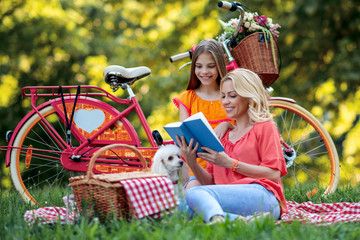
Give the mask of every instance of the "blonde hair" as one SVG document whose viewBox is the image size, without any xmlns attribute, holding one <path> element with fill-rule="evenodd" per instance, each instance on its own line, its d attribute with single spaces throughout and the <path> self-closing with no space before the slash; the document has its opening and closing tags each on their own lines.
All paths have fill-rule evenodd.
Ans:
<svg viewBox="0 0 360 240">
<path fill-rule="evenodd" d="M 186 90 L 193 90 L 199 87 L 201 83 L 200 80 L 196 77 L 195 72 L 195 66 L 197 59 L 201 54 L 205 52 L 209 52 L 213 57 L 214 58 L 219 75 L 217 79 L 217 82 L 219 86 L 220 84 L 221 79 L 227 74 L 224 52 L 221 43 L 220 43 L 213 39 L 205 39 L 200 42 L 196 47 L 192 57 L 192 62 L 191 66 L 190 77 Z"/>
<path fill-rule="evenodd" d="M 267 94 L 264 88 L 261 80 L 257 74 L 247 69 L 239 68 L 227 74 L 221 81 L 220 88 L 222 88 L 223 82 L 228 80 L 232 80 L 233 86 L 237 94 L 248 99 L 249 101 L 249 106 L 248 111 L 249 119 L 251 124 L 255 124 L 257 122 L 263 122 L 268 121 L 273 119 L 270 113 L 269 108 L 267 97 Z"/>
</svg>

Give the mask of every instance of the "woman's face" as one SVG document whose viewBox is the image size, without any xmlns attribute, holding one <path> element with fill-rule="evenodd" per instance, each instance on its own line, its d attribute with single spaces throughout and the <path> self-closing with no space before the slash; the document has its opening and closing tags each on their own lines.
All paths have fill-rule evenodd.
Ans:
<svg viewBox="0 0 360 240">
<path fill-rule="evenodd" d="M 216 80 L 219 74 L 218 72 L 216 63 L 211 53 L 207 52 L 204 52 L 198 56 L 195 65 L 195 74 L 196 76 L 200 81 L 203 85 L 211 85 L 216 83 Z"/>
<path fill-rule="evenodd" d="M 227 80 L 222 83 L 221 96 L 221 102 L 226 111 L 228 117 L 234 119 L 238 118 L 244 115 L 244 114 L 248 114 L 247 112 L 249 107 L 249 103 L 248 99 L 240 96 L 234 89 L 232 80 Z"/>
</svg>

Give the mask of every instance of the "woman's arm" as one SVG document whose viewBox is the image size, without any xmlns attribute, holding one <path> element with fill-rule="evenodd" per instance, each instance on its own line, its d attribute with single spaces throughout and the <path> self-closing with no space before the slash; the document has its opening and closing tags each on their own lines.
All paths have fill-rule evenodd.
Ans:
<svg viewBox="0 0 360 240">
<path fill-rule="evenodd" d="M 280 179 L 280 171 L 267 167 L 258 165 L 254 165 L 238 161 L 236 167 L 234 167 L 235 172 L 237 172 L 245 176 L 253 178 L 265 178 L 270 180 L 276 183 L 278 183 Z M 234 165 L 235 159 L 231 158 L 224 152 L 217 152 L 209 148 L 203 147 L 203 150 L 207 151 L 207 153 L 201 152 L 203 153 L 198 153 L 198 156 L 205 160 L 214 164 L 222 167 L 231 169 Z"/>
<path fill-rule="evenodd" d="M 263 166 L 257 165 L 253 165 L 241 162 L 238 162 L 236 167 L 234 168 L 236 172 L 237 172 L 243 175 L 253 178 L 265 178 L 270 180 L 276 183 L 279 183 L 280 179 L 280 171 L 278 170 Z"/>
<path fill-rule="evenodd" d="M 198 147 L 198 142 L 193 149 L 192 146 L 194 141 L 195 140 L 191 139 L 188 146 L 185 139 L 183 135 L 180 139 L 177 135 L 177 141 L 181 150 L 182 155 L 185 159 L 188 166 L 190 167 L 196 178 L 202 185 L 207 185 L 214 184 L 214 180 L 211 174 L 206 171 L 196 160 L 196 151 Z"/>
</svg>

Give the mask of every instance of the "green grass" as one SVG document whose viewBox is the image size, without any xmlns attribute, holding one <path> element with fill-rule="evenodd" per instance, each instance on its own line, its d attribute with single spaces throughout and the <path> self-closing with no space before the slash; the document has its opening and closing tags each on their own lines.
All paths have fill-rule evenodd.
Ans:
<svg viewBox="0 0 360 240">
<path fill-rule="evenodd" d="M 12 188 L 10 191 L 5 191 L 1 192 L 0 206 L 1 211 L 0 218 L 0 239 L 143 239 L 152 239 L 156 240 L 161 239 L 179 239 L 183 240 L 190 239 L 194 240 L 199 239 L 259 239 L 263 240 L 268 239 L 360 239 L 360 223 L 341 223 L 329 226 L 316 226 L 309 224 L 300 224 L 298 221 L 291 224 L 283 224 L 277 225 L 272 221 L 268 220 L 255 222 L 250 224 L 245 224 L 241 222 L 220 224 L 210 226 L 203 224 L 201 219 L 197 217 L 189 222 L 184 215 L 178 214 L 163 218 L 162 220 L 153 220 L 147 219 L 136 221 L 127 222 L 114 220 L 106 223 L 101 223 L 95 219 L 90 218 L 83 216 L 73 225 L 69 225 L 61 226 L 60 224 L 50 225 L 36 225 L 28 228 L 23 218 L 26 210 L 38 208 L 23 202 Z M 360 187 L 355 188 L 351 187 L 339 187 L 335 193 L 325 197 L 318 194 L 314 195 L 310 200 L 316 203 L 325 202 L 360 202 Z M 298 202 L 310 201 L 305 195 L 307 189 L 296 188 L 296 189 L 286 189 L 286 199 Z M 56 189 L 51 191 L 52 198 L 48 201 L 48 205 L 53 206 L 64 206 L 60 199 L 64 193 L 64 189 Z"/>
</svg>

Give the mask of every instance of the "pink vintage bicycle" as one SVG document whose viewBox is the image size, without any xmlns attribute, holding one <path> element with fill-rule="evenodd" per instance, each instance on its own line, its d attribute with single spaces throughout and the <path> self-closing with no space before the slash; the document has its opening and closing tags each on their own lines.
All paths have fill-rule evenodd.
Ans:
<svg viewBox="0 0 360 240">
<path fill-rule="evenodd" d="M 23 87 L 22 95 L 31 99 L 32 110 L 22 119 L 13 131 L 8 131 L 6 135 L 8 145 L 0 148 L 6 151 L 6 167 L 10 167 L 10 174 L 14 187 L 25 201 L 36 204 L 41 204 L 42 195 L 57 186 L 66 187 L 68 183 L 68 178 L 80 172 L 87 172 L 90 157 L 100 148 L 110 144 L 122 143 L 134 146 L 140 150 L 150 166 L 152 158 L 162 141 L 161 137 L 156 131 L 152 133 L 137 99 L 131 87 L 136 81 L 145 77 L 152 72 L 148 67 L 125 68 L 120 66 L 109 66 L 104 71 L 104 79 L 115 93 L 119 88 L 128 92 L 128 98 L 120 98 L 97 86 L 57 86 Z M 296 104 L 294 100 L 288 98 L 270 97 L 270 105 L 273 115 L 283 139 L 284 152 L 289 173 L 283 180 L 284 185 L 291 187 L 298 184 L 305 185 L 315 185 L 310 189 L 320 189 L 324 193 L 329 193 L 335 191 L 338 182 L 339 172 L 339 163 L 337 153 L 331 138 L 319 121 L 310 113 Z M 93 167 L 95 173 L 110 173 L 141 170 L 141 164 L 133 153 L 125 149 L 112 149 L 103 153 Z M 138 118 L 145 132 L 147 141 L 146 145 L 140 141 L 139 134 L 128 119 L 131 114 Z M 243 4 L 222 2 L 221 6 L 228 9 L 236 8 L 241 14 Z M 236 67 L 236 63 L 231 55 L 227 43 L 224 48 L 228 55 L 230 66 Z M 189 53 L 173 56 L 172 60 L 179 60 L 185 58 Z M 110 102 L 116 104 L 116 108 L 110 105 Z"/>
</svg>

